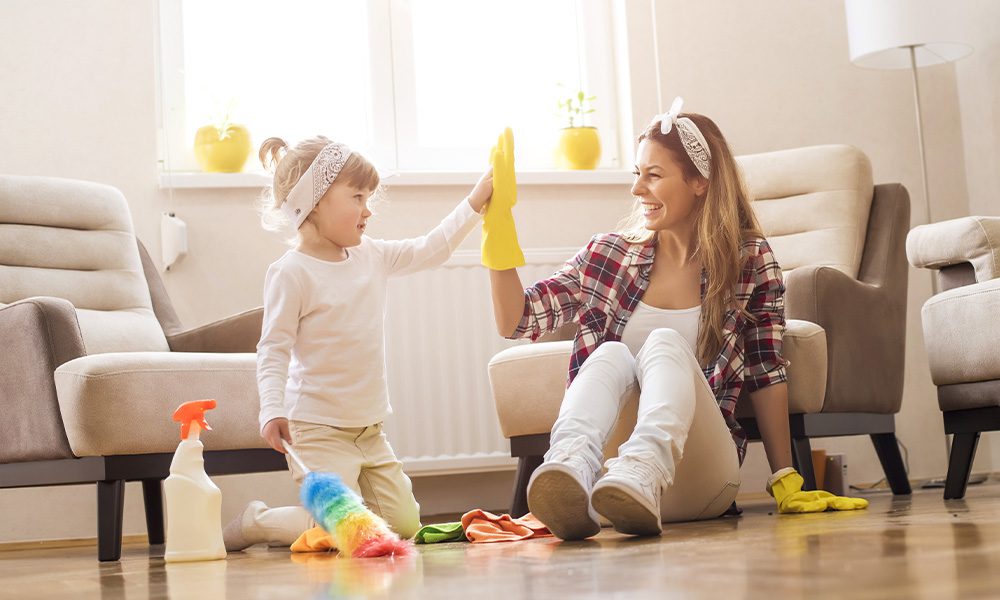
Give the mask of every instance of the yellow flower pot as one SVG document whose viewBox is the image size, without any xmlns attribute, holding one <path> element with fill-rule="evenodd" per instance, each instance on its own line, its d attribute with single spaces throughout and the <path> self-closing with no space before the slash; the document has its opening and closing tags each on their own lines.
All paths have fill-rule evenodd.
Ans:
<svg viewBox="0 0 1000 600">
<path fill-rule="evenodd" d="M 559 140 L 556 159 L 557 164 L 561 169 L 582 170 L 591 170 L 596 168 L 600 162 L 601 150 L 600 141 L 597 129 L 593 127 L 572 127 L 563 129 Z"/>
<path fill-rule="evenodd" d="M 249 131 L 243 125 L 231 124 L 221 131 L 215 125 L 207 125 L 198 129 L 196 133 L 194 147 L 195 158 L 204 172 L 219 172 L 234 173 L 242 171 L 252 148 Z"/>
</svg>

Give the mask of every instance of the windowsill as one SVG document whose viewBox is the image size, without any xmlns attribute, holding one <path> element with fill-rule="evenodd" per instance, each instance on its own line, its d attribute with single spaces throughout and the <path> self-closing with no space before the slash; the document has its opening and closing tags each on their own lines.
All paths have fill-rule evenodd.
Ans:
<svg viewBox="0 0 1000 600">
<path fill-rule="evenodd" d="M 159 189 L 257 188 L 261 188 L 271 183 L 271 177 L 263 173 L 227 173 L 174 172 L 159 174 Z M 517 185 L 624 185 L 633 183 L 633 174 L 629 171 L 610 169 L 600 169 L 585 171 L 551 170 L 517 171 Z M 410 171 L 400 172 L 384 181 L 389 187 L 408 186 L 431 186 L 474 185 L 478 180 L 482 173 L 471 171 Z"/>
</svg>

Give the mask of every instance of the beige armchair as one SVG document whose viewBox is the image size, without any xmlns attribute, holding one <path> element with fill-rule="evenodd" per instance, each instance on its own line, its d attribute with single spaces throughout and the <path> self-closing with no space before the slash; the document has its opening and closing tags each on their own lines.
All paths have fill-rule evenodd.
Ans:
<svg viewBox="0 0 1000 600">
<path fill-rule="evenodd" d="M 895 436 L 894 414 L 899 411 L 902 399 L 907 273 L 903 242 L 910 218 L 907 190 L 897 183 L 873 186 L 870 163 L 862 151 L 837 144 L 739 157 L 754 200 L 755 210 L 785 275 L 787 327 L 783 352 L 788 361 L 790 420 L 794 461 L 810 489 L 815 487 L 810 438 L 869 434 L 894 494 L 909 494 L 911 490 Z M 548 447 L 548 435 L 557 415 L 564 391 L 574 326 L 567 327 L 533 344 L 513 347 L 498 353 L 489 364 L 490 380 L 501 429 L 511 443 L 511 454 L 520 460 L 511 511 L 518 515 L 527 511 L 525 491 L 528 480 Z M 604 452 L 612 457 L 635 425 L 637 400 L 633 397 L 613 430 Z M 760 438 L 750 402 L 738 403 L 737 417 L 752 441 Z"/>
<path fill-rule="evenodd" d="M 1000 355 L 997 351 L 997 324 L 1000 319 L 1000 217 L 966 217 L 914 228 L 907 237 L 907 255 L 912 266 L 935 270 L 940 291 L 926 302 L 922 309 L 923 334 L 933 383 L 937 386 L 939 407 L 943 413 L 944 429 L 947 434 L 954 434 L 944 492 L 944 499 L 963 498 L 981 432 L 1000 430 Z"/>
<path fill-rule="evenodd" d="M 206 468 L 211 475 L 283 470 L 287 467 L 281 455 L 267 448 L 258 434 L 258 403 L 255 378 L 255 346 L 260 334 L 262 314 L 259 308 L 219 322 L 189 330 L 182 329 L 153 264 L 135 236 L 126 200 L 117 189 L 100 184 L 56 178 L 0 176 L 0 345 L 4 350 L 0 372 L 0 488 L 96 483 L 98 498 L 98 553 L 100 560 L 117 560 L 120 555 L 125 481 L 142 481 L 149 543 L 164 543 L 161 485 L 180 437 L 178 425 L 171 420 L 172 411 L 183 401 L 215 397 L 219 405 L 207 417 L 214 430 L 204 436 Z"/>
</svg>

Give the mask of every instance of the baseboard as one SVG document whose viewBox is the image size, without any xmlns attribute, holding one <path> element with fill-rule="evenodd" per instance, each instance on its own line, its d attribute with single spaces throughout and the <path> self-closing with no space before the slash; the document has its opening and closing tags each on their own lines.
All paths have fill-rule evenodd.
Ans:
<svg viewBox="0 0 1000 600">
<path fill-rule="evenodd" d="M 0 553 L 5 552 L 62 548 L 97 547 L 97 537 L 92 538 L 84 538 L 41 540 L 34 541 L 0 542 Z M 123 535 L 123 545 L 134 544 L 148 544 L 148 536 L 145 534 Z"/>
</svg>

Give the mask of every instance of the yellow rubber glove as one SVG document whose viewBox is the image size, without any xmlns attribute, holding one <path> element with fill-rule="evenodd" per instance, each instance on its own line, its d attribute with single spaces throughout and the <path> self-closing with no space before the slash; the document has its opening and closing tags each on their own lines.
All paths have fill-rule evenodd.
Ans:
<svg viewBox="0 0 1000 600">
<path fill-rule="evenodd" d="M 481 252 L 481 263 L 492 270 L 507 270 L 525 265 L 525 259 L 518 242 L 512 208 L 517 201 L 516 180 L 514 168 L 514 147 L 512 129 L 506 128 L 503 134 L 499 137 L 497 145 L 492 148 L 490 160 L 493 168 L 493 193 L 484 216 Z"/>
<path fill-rule="evenodd" d="M 787 473 L 778 477 L 769 487 L 769 493 L 775 498 L 780 514 L 822 512 L 828 510 L 840 511 L 862 509 L 868 507 L 867 499 L 837 496 L 825 491 L 805 491 L 801 489 L 804 481 L 800 474 L 793 469 L 788 469 Z"/>
</svg>

